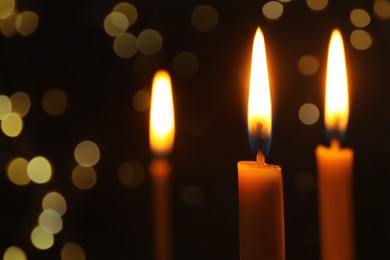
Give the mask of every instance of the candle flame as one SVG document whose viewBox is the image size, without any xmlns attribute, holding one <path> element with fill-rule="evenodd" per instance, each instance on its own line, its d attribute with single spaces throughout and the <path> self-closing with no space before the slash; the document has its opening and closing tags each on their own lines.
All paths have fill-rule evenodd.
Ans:
<svg viewBox="0 0 390 260">
<path fill-rule="evenodd" d="M 255 151 L 261 150 L 268 154 L 272 124 L 271 119 L 272 117 L 270 91 L 265 44 L 263 34 L 260 28 L 257 28 L 253 44 L 252 58 L 250 78 L 249 94 L 248 101 L 248 119 L 247 124 L 252 149 Z"/>
<path fill-rule="evenodd" d="M 151 101 L 149 139 L 152 152 L 158 156 L 163 156 L 170 152 L 174 143 L 175 127 L 174 116 L 173 97 L 172 99 L 171 80 L 169 74 L 165 70 L 160 70 L 155 75 L 153 80 Z"/>
<path fill-rule="evenodd" d="M 338 29 L 333 30 L 329 45 L 326 81 L 325 106 L 325 124 L 327 129 L 333 137 L 337 137 L 341 138 L 347 127 L 348 122 L 349 110 L 348 84 L 344 48 L 342 36 Z"/>
</svg>

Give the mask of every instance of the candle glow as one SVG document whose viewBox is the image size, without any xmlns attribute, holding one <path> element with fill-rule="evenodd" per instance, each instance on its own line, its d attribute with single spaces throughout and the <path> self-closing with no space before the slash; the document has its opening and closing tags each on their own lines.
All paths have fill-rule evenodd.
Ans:
<svg viewBox="0 0 390 260">
<path fill-rule="evenodd" d="M 260 28 L 258 28 L 255 35 L 253 45 L 251 68 L 249 92 L 248 105 L 248 130 L 252 147 L 255 151 L 259 149 L 256 145 L 255 141 L 258 137 L 258 125 L 262 125 L 262 134 L 268 139 L 270 139 L 271 135 L 272 122 L 271 121 L 272 116 L 271 107 L 271 102 L 269 82 L 264 36 Z M 268 151 L 269 148 L 266 144 L 264 151 Z"/>
<path fill-rule="evenodd" d="M 171 80 L 169 74 L 163 70 L 159 70 L 156 74 L 153 80 L 151 101 L 150 122 L 150 132 L 149 139 L 152 152 L 156 155 L 164 155 L 170 152 L 173 146 L 175 133 L 174 110 L 171 86 Z"/>
<path fill-rule="evenodd" d="M 345 58 L 343 42 L 341 34 L 339 30 L 335 29 L 332 34 L 329 45 L 327 69 L 326 82 L 325 105 L 325 122 L 328 132 L 341 134 L 346 130 L 348 121 L 349 111 L 348 84 Z"/>
</svg>

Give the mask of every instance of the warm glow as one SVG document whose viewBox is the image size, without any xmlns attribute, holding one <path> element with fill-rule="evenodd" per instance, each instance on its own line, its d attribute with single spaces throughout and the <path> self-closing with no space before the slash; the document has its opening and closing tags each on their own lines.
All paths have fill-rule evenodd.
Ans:
<svg viewBox="0 0 390 260">
<path fill-rule="evenodd" d="M 340 32 L 336 29 L 332 34 L 329 47 L 327 68 L 326 83 L 325 106 L 325 123 L 328 131 L 341 133 L 346 130 L 348 120 L 349 110 L 348 85 L 343 40 Z"/>
<path fill-rule="evenodd" d="M 262 124 L 262 134 L 268 138 L 271 136 L 271 129 L 272 125 L 271 120 L 272 117 L 270 91 L 268 73 L 266 54 L 265 48 L 264 37 L 259 27 L 254 38 L 252 58 L 248 104 L 248 128 L 251 138 L 255 137 L 257 133 L 259 124 Z"/>
<path fill-rule="evenodd" d="M 172 148 L 174 140 L 175 129 L 174 118 L 173 98 L 172 97 L 171 82 L 169 74 L 165 71 L 157 71 L 153 80 L 152 93 L 150 117 L 150 130 L 149 139 L 152 152 L 158 155 L 163 155 L 169 152 Z"/>
</svg>

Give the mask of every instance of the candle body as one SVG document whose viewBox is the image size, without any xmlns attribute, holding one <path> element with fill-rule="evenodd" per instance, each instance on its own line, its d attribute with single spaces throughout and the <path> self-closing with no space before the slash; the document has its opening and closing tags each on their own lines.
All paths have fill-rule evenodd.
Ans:
<svg viewBox="0 0 390 260">
<path fill-rule="evenodd" d="M 264 259 L 281 260 L 285 259 L 284 230 L 283 190 L 281 170 L 280 167 L 252 161 L 242 161 L 238 163 L 239 217 L 240 260 L 259 260 Z"/>
<path fill-rule="evenodd" d="M 170 186 L 171 164 L 166 160 L 160 159 L 156 159 L 151 162 L 150 167 L 152 186 L 152 194 L 153 216 L 154 242 L 154 260 L 171 260 L 171 235 L 170 231 L 171 227 L 170 218 Z"/>
<path fill-rule="evenodd" d="M 322 260 L 350 260 L 355 258 L 354 249 L 353 207 L 352 188 L 353 152 L 351 149 L 345 148 L 341 149 L 337 141 L 332 141 L 330 148 L 321 145 L 316 148 L 316 155 L 318 170 L 318 184 L 320 232 L 321 254 Z"/>
</svg>

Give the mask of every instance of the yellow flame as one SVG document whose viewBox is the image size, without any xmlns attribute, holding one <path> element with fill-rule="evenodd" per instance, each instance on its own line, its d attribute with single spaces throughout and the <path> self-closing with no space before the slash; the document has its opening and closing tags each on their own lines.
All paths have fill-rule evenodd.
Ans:
<svg viewBox="0 0 390 260">
<path fill-rule="evenodd" d="M 329 45 L 326 81 L 325 106 L 325 123 L 328 130 L 341 132 L 346 130 L 348 121 L 349 111 L 348 85 L 345 56 L 342 36 L 339 30 L 333 30 Z"/>
<path fill-rule="evenodd" d="M 171 80 L 168 72 L 160 69 L 155 75 L 153 80 L 151 101 L 149 139 L 152 152 L 158 155 L 163 155 L 171 151 L 174 141 L 175 130 L 174 113 L 171 85 Z"/>
<path fill-rule="evenodd" d="M 250 136 L 255 136 L 257 131 L 257 125 L 262 124 L 262 132 L 265 136 L 270 137 L 272 125 L 271 118 L 272 118 L 271 105 L 270 91 L 268 73 L 264 36 L 259 27 L 257 30 L 254 39 L 252 57 L 249 94 L 248 103 L 248 128 Z"/>
</svg>

